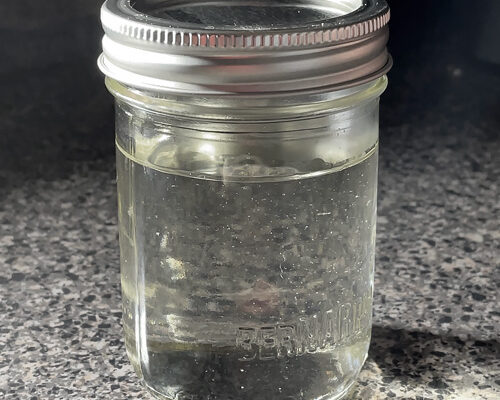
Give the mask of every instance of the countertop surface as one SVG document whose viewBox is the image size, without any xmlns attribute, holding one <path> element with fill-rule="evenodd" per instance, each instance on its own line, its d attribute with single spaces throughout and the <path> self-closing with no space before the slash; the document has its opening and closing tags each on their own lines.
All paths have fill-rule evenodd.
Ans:
<svg viewBox="0 0 500 400">
<path fill-rule="evenodd" d="M 500 310 L 498 302 L 500 275 L 498 269 L 500 240 L 499 219 L 500 148 L 497 137 L 478 125 L 452 122 L 448 117 L 434 116 L 423 120 L 384 126 L 382 133 L 380 163 L 379 204 L 373 338 L 368 360 L 361 374 L 354 398 L 369 399 L 395 398 L 428 399 L 500 399 Z M 93 161 L 81 161 L 65 175 L 34 177 L 6 186 L 0 200 L 0 390 L 3 399 L 147 399 L 127 360 L 122 340 L 114 165 L 111 157 Z M 443 128 L 453 134 L 438 136 Z"/>
</svg>

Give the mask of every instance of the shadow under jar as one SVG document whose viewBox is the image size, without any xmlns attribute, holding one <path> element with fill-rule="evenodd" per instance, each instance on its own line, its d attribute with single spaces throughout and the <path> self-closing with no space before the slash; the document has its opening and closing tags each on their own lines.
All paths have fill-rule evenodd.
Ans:
<svg viewBox="0 0 500 400">
<path fill-rule="evenodd" d="M 107 86 L 116 99 L 116 135 L 123 314 L 126 348 L 133 366 L 147 388 L 156 398 L 183 400 L 284 400 L 340 399 L 349 392 L 366 358 L 370 341 L 375 237 L 379 98 L 387 84 L 385 74 L 392 63 L 386 51 L 388 12 L 386 2 L 369 0 L 319 1 L 151 1 L 109 0 L 103 5 L 104 52 L 98 63 L 107 77 Z"/>
</svg>

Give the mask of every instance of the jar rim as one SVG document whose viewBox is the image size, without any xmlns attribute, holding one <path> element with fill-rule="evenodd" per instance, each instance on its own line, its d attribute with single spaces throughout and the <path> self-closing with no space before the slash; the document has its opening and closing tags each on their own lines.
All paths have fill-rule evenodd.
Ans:
<svg viewBox="0 0 500 400">
<path fill-rule="evenodd" d="M 162 114 L 181 116 L 188 118 L 218 120 L 227 121 L 234 120 L 238 121 L 277 120 L 296 120 L 344 110 L 371 100 L 381 95 L 388 86 L 388 78 L 384 75 L 376 80 L 353 87 L 332 92 L 303 94 L 284 98 L 279 96 L 269 97 L 241 96 L 237 97 L 211 96 L 194 96 L 190 94 L 177 94 L 146 91 L 128 86 L 112 78 L 106 77 L 106 85 L 111 94 L 119 101 L 123 101 L 141 109 Z"/>
</svg>

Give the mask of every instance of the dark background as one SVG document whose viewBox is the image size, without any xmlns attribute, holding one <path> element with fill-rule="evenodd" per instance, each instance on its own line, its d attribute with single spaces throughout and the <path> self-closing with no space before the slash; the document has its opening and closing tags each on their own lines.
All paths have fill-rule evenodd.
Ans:
<svg viewBox="0 0 500 400">
<path fill-rule="evenodd" d="M 102 33 L 98 16 L 101 0 L 51 0 L 43 2 L 28 0 L 0 1 L 0 53 L 2 57 L 0 64 L 0 187 L 12 187 L 33 179 L 57 179 L 82 170 L 90 161 L 94 168 L 111 168 L 114 151 L 112 98 L 105 89 L 102 76 L 96 66 Z M 396 127 L 403 127 L 408 124 L 421 125 L 423 129 L 441 119 L 441 128 L 433 131 L 436 136 L 454 135 L 463 126 L 476 126 L 486 138 L 498 144 L 500 95 L 500 48 L 495 42 L 500 35 L 500 1 L 480 1 L 481 8 L 469 1 L 394 1 L 390 2 L 392 10 L 390 49 L 395 63 L 390 75 L 389 88 L 382 98 L 381 125 L 381 143 L 390 146 L 390 136 L 398 133 Z"/>
</svg>

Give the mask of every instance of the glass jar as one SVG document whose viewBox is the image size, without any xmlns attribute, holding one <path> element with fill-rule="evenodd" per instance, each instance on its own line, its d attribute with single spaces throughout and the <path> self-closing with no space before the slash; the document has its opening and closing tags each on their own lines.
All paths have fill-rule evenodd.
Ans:
<svg viewBox="0 0 500 400">
<path fill-rule="evenodd" d="M 109 0 L 103 7 L 103 23 L 106 33 L 100 65 L 107 76 L 107 86 L 116 99 L 116 134 L 123 315 L 126 349 L 134 368 L 149 391 L 159 399 L 273 399 L 339 399 L 349 391 L 366 359 L 370 340 L 375 238 L 378 131 L 378 100 L 387 83 L 385 73 L 391 65 L 386 50 L 388 10 L 384 1 L 298 2 L 194 2 Z M 307 41 L 313 22 L 319 21 L 322 40 Z M 228 39 L 229 17 L 242 40 Z M 289 46 L 282 45 L 287 34 Z"/>
</svg>

